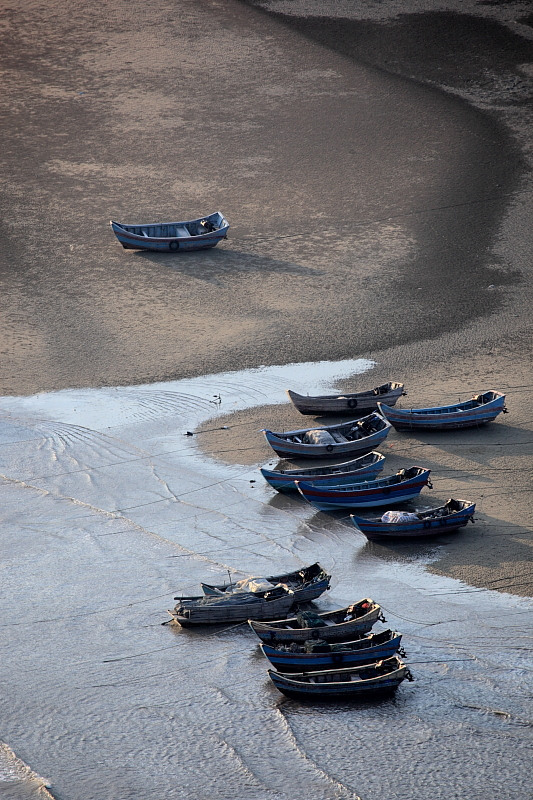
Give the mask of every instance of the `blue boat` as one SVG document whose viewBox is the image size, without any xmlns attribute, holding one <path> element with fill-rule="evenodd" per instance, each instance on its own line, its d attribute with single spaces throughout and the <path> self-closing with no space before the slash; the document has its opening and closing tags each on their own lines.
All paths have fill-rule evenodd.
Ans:
<svg viewBox="0 0 533 800">
<path fill-rule="evenodd" d="M 165 252 L 187 251 L 211 248 L 227 237 L 229 226 L 228 222 L 220 212 L 214 213 L 197 219 L 186 221 L 162 223 L 126 224 L 111 220 L 110 224 L 118 240 L 125 249 L 135 249 Z"/>
<path fill-rule="evenodd" d="M 267 429 L 263 429 L 264 436 L 274 451 L 283 458 L 332 458 L 352 456 L 358 456 L 371 451 L 384 441 L 391 428 L 390 424 L 379 414 L 375 412 L 360 419 L 329 426 L 301 429 L 284 432 L 273 432 Z"/>
<path fill-rule="evenodd" d="M 286 695 L 301 700 L 363 700 L 375 698 L 393 693 L 404 679 L 413 680 L 411 673 L 405 664 L 397 656 L 374 663 L 349 668 L 286 674 L 268 670 L 269 676 L 277 689 Z"/>
<path fill-rule="evenodd" d="M 300 493 L 307 501 L 320 510 L 329 510 L 373 506 L 389 505 L 393 503 L 401 503 L 417 496 L 425 486 L 432 487 L 429 477 L 431 470 L 414 466 L 408 469 L 399 470 L 396 474 L 386 477 L 344 486 L 322 487 L 303 482 L 297 482 L 297 486 Z"/>
<path fill-rule="evenodd" d="M 414 430 L 418 429 L 441 430 L 465 428 L 483 425 L 493 420 L 501 413 L 508 413 L 505 404 L 505 394 L 492 390 L 473 396 L 470 400 L 452 405 L 435 407 L 407 409 L 395 408 L 383 403 L 378 402 L 378 407 L 381 413 L 396 430 Z"/>
<path fill-rule="evenodd" d="M 445 505 L 423 511 L 407 512 L 390 511 L 379 518 L 366 519 L 355 515 L 351 515 L 352 523 L 370 540 L 389 539 L 400 538 L 405 539 L 438 535 L 454 531 L 467 525 L 469 521 L 474 523 L 475 504 L 469 501 L 450 498 Z"/>
<path fill-rule="evenodd" d="M 376 633 L 370 633 L 352 641 L 331 643 L 318 639 L 310 639 L 303 643 L 295 642 L 279 643 L 276 647 L 264 643 L 260 645 L 261 650 L 276 670 L 284 673 L 331 669 L 342 667 L 350 667 L 374 662 L 383 658 L 388 658 L 400 651 L 400 654 L 405 655 L 400 649 L 402 634 L 389 630 Z"/>
<path fill-rule="evenodd" d="M 261 468 L 261 472 L 266 481 L 275 489 L 279 491 L 297 491 L 296 480 L 322 486 L 341 485 L 348 483 L 353 483 L 363 478 L 369 480 L 375 478 L 383 469 L 385 458 L 382 454 L 374 451 L 350 461 L 334 465 L 317 467 L 305 469 L 273 470 L 266 468 Z"/>
</svg>

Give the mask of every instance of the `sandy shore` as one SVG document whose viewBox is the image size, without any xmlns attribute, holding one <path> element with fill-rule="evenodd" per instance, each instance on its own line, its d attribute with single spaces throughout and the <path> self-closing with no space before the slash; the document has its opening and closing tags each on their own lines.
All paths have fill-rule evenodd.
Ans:
<svg viewBox="0 0 533 800">
<path fill-rule="evenodd" d="M 478 502 L 479 524 L 453 542 L 433 569 L 476 585 L 531 595 L 530 545 L 531 415 L 527 410 L 531 381 L 531 139 L 533 29 L 520 4 L 507 4 L 499 23 L 495 6 L 469 7 L 470 14 L 430 13 L 420 4 L 397 3 L 386 20 L 351 4 L 332 4 L 328 20 L 319 19 L 327 3 L 203 3 L 163 3 L 149 14 L 141 3 L 112 2 L 97 16 L 77 0 L 51 8 L 27 0 L 4 14 L 3 222 L 0 392 L 19 395 L 77 386 L 126 385 L 278 363 L 363 357 L 377 361 L 371 381 L 404 380 L 412 404 L 436 403 L 491 387 L 507 392 L 509 415 L 484 431 L 416 441 L 392 435 L 390 469 L 405 458 L 432 466 L 440 495 L 465 494 Z M 113 238 L 107 220 L 137 221 L 189 217 L 219 208 L 231 222 L 230 239 L 214 251 L 181 257 L 124 252 Z M 238 463 L 260 464 L 271 457 L 257 429 L 300 426 L 302 420 L 287 405 L 228 419 L 230 431 L 205 437 L 205 450 Z"/>
</svg>

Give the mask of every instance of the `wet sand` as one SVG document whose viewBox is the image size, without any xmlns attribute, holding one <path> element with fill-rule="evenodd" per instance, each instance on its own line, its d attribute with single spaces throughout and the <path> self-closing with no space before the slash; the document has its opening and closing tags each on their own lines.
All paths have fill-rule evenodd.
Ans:
<svg viewBox="0 0 533 800">
<path fill-rule="evenodd" d="M 479 7 L 475 16 L 434 15 L 420 6 L 398 5 L 412 16 L 343 21 L 318 19 L 312 3 L 264 3 L 276 16 L 250 4 L 198 2 L 164 3 L 148 13 L 145 4 L 113 1 L 98 14 L 77 1 L 47 7 L 28 1 L 4 11 L 3 219 L 0 392 L 19 396 L 70 387 L 129 385 L 270 364 L 361 357 L 376 359 L 375 380 L 404 380 L 412 404 L 437 403 L 491 387 L 507 391 L 510 414 L 484 432 L 418 443 L 416 461 L 448 469 L 441 490 L 481 497 L 479 533 L 451 544 L 445 558 L 431 568 L 478 585 L 531 595 L 532 584 L 528 561 L 531 416 L 527 411 L 531 379 L 531 187 L 529 182 L 533 44 L 531 23 L 516 11 L 514 23 L 498 24 L 493 6 Z M 231 222 L 229 240 L 210 252 L 178 256 L 123 252 L 109 229 L 108 220 L 137 221 L 191 217 L 220 208 Z M 253 414 L 250 428 L 301 423 L 287 407 Z M 241 463 L 242 439 L 231 430 L 220 456 Z M 246 463 L 260 463 L 270 456 L 256 434 L 250 435 Z M 411 459 L 414 450 L 399 434 L 390 443 Z M 204 438 L 207 452 L 220 451 L 219 440 Z"/>
</svg>

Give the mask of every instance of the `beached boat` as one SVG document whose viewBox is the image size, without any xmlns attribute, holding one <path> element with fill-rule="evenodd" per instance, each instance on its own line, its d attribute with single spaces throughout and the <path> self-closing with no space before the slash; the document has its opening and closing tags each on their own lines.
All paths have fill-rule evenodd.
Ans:
<svg viewBox="0 0 533 800">
<path fill-rule="evenodd" d="M 268 675 L 278 690 L 287 696 L 301 700 L 322 700 L 326 699 L 345 700 L 366 700 L 388 695 L 394 692 L 404 679 L 414 680 L 409 669 L 400 658 L 395 656 L 375 663 L 349 668 L 286 674 L 268 669 Z"/>
<path fill-rule="evenodd" d="M 337 610 L 326 612 L 302 611 L 294 617 L 282 621 L 276 620 L 263 621 L 252 618 L 248 620 L 250 626 L 263 642 L 267 643 L 292 641 L 303 642 L 309 639 L 321 639 L 329 642 L 334 641 L 346 641 L 354 639 L 356 635 L 369 632 L 377 621 L 385 622 L 380 606 L 369 598 L 364 598 L 358 602 Z"/>
<path fill-rule="evenodd" d="M 390 430 L 390 425 L 379 413 L 373 413 L 360 419 L 326 427 L 301 429 L 285 432 L 273 432 L 267 429 L 262 429 L 265 437 L 272 448 L 280 457 L 291 458 L 332 458 L 361 455 L 371 451 L 384 441 Z"/>
<path fill-rule="evenodd" d="M 320 510 L 326 510 L 386 505 L 404 502 L 417 496 L 425 486 L 432 487 L 429 477 L 431 470 L 415 466 L 410 468 L 399 470 L 396 474 L 371 481 L 363 481 L 352 485 L 323 487 L 303 482 L 295 482 L 300 493 L 307 501 Z"/>
<path fill-rule="evenodd" d="M 300 603 L 307 602 L 317 598 L 329 588 L 331 577 L 317 562 L 311 565 L 292 572 L 266 577 L 251 577 L 232 583 L 232 582 L 215 585 L 205 583 L 201 584 L 204 594 L 210 596 L 218 596 L 226 594 L 236 594 L 244 592 L 250 592 L 254 593 L 267 591 L 279 586 L 289 589 L 293 592 L 295 602 Z"/>
<path fill-rule="evenodd" d="M 492 390 L 473 396 L 470 400 L 452 405 L 426 408 L 403 409 L 393 408 L 384 403 L 378 402 L 378 407 L 382 415 L 398 430 L 411 430 L 422 429 L 441 430 L 474 427 L 485 424 L 493 420 L 501 413 L 508 413 L 505 404 L 505 394 Z"/>
<path fill-rule="evenodd" d="M 302 395 L 290 390 L 286 390 L 289 398 L 299 412 L 305 415 L 330 416 L 367 414 L 371 411 L 376 410 L 378 401 L 385 403 L 392 406 L 396 403 L 399 397 L 406 394 L 403 383 L 389 382 L 369 390 L 355 393 L 347 393 L 335 395 L 320 395 L 316 396 Z"/>
<path fill-rule="evenodd" d="M 279 643 L 275 646 L 264 643 L 259 645 L 263 653 L 276 670 L 282 672 L 303 672 L 311 670 L 320 670 L 349 667 L 373 662 L 390 657 L 397 653 L 405 655 L 400 648 L 402 635 L 394 631 L 386 630 L 378 633 L 370 633 L 352 641 L 333 643 L 321 640 L 311 639 L 303 643 Z"/>
<path fill-rule="evenodd" d="M 363 479 L 369 480 L 376 477 L 384 467 L 385 456 L 374 451 L 350 461 L 335 465 L 283 470 L 274 470 L 266 468 L 261 468 L 261 472 L 266 481 L 275 489 L 279 491 L 297 491 L 296 482 L 297 480 L 322 486 L 335 485 L 342 485 L 346 483 L 353 483 Z"/>
<path fill-rule="evenodd" d="M 282 587 L 275 587 L 269 591 L 261 593 L 224 594 L 223 596 L 207 596 L 174 598 L 180 600 L 174 609 L 168 611 L 173 620 L 183 627 L 229 623 L 247 621 L 251 616 L 260 620 L 281 619 L 287 616 L 295 602 L 293 592 Z"/>
<path fill-rule="evenodd" d="M 411 538 L 430 536 L 452 532 L 472 522 L 476 506 L 469 501 L 457 499 L 449 499 L 443 506 L 423 511 L 410 512 L 400 511 L 388 511 L 382 517 L 367 519 L 351 515 L 352 522 L 368 539 Z"/>
<path fill-rule="evenodd" d="M 111 220 L 110 225 L 118 240 L 125 249 L 136 249 L 169 252 L 185 251 L 211 248 L 227 236 L 229 225 L 227 221 L 219 211 L 207 216 L 187 221 L 160 223 L 126 224 Z"/>
</svg>

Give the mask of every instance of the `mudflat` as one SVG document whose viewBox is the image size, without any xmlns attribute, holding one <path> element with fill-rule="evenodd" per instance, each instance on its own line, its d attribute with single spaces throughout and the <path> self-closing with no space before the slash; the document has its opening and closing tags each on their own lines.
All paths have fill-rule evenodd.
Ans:
<svg viewBox="0 0 533 800">
<path fill-rule="evenodd" d="M 45 6 L 25 0 L 3 13 L 3 218 L 0 392 L 20 396 L 71 387 L 128 385 L 279 363 L 365 357 L 377 362 L 369 381 L 403 380 L 412 405 L 441 404 L 491 387 L 506 392 L 509 415 L 484 430 L 416 441 L 391 435 L 391 469 L 407 458 L 445 471 L 440 490 L 476 500 L 482 521 L 454 541 L 433 568 L 476 585 L 530 595 L 531 366 L 531 147 L 533 27 L 518 3 L 501 8 L 457 5 L 457 13 L 426 10 L 422 4 L 400 4 L 394 17 L 372 16 L 364 4 L 352 4 L 339 15 L 339 4 L 204 2 L 161 3 L 155 8 L 112 0 L 98 14 L 78 0 Z M 123 251 L 111 232 L 108 220 L 136 222 L 192 218 L 219 208 L 231 223 L 228 240 L 212 251 L 174 255 Z M 246 464 L 270 458 L 257 428 L 303 425 L 289 406 L 264 410 L 250 419 Z M 240 462 L 245 425 L 231 425 L 228 432 L 204 436 L 205 450 Z"/>
</svg>

